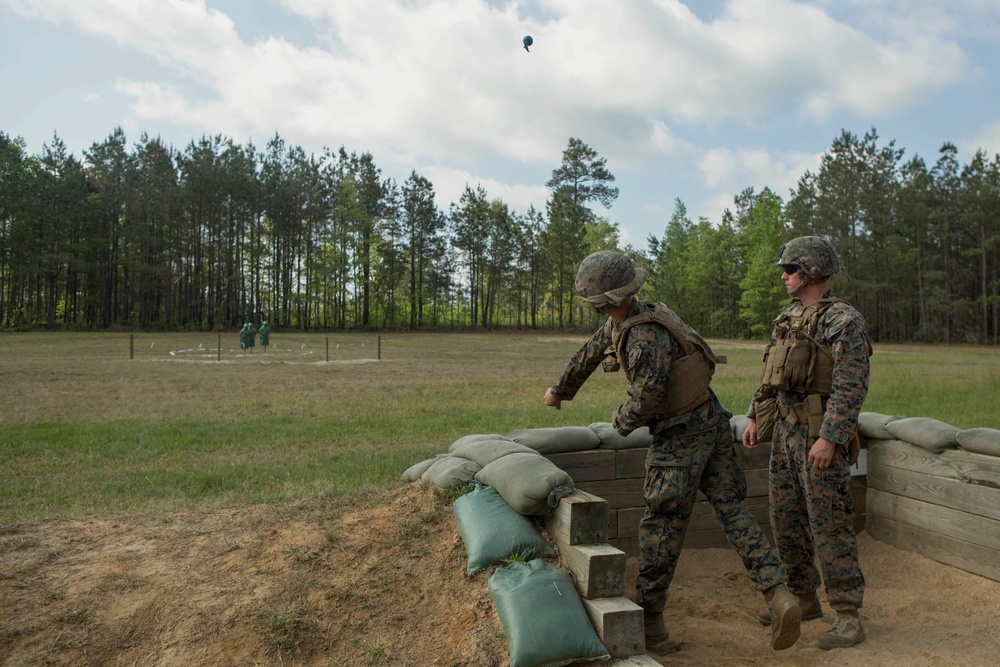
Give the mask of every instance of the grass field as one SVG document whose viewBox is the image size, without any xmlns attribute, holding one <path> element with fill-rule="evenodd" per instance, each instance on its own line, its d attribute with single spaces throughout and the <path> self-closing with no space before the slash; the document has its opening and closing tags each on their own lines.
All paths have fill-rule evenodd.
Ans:
<svg viewBox="0 0 1000 667">
<path fill-rule="evenodd" d="M 597 372 L 575 400 L 558 411 L 543 406 L 542 395 L 586 336 L 554 334 L 276 334 L 266 354 L 259 345 L 252 354 L 239 351 L 237 334 L 212 334 L 0 334 L 0 385 L 5 393 L 0 418 L 0 523 L 94 514 L 141 513 L 334 498 L 390 486 L 408 466 L 445 450 L 457 437 L 473 433 L 507 433 L 518 428 L 589 424 L 607 420 L 624 395 L 624 377 Z M 963 428 L 982 426 L 1000 428 L 1000 352 L 993 347 L 877 346 L 872 362 L 872 385 L 864 410 L 898 415 L 934 417 Z M 712 384 L 723 403 L 732 412 L 743 412 L 757 382 L 761 343 L 712 341 L 718 352 L 729 357 Z"/>
</svg>

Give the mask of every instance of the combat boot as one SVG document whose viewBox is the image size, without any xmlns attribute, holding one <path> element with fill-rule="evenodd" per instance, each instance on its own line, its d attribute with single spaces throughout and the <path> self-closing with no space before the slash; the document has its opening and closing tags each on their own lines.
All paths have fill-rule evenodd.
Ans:
<svg viewBox="0 0 1000 667">
<path fill-rule="evenodd" d="M 644 627 L 645 645 L 647 650 L 655 652 L 661 652 L 669 645 L 669 634 L 665 624 L 662 612 L 652 612 L 648 610 L 644 610 Z"/>
<path fill-rule="evenodd" d="M 805 596 L 797 596 L 799 606 L 802 612 L 801 620 L 805 621 L 823 618 L 823 610 L 819 599 L 815 590 Z M 771 624 L 771 612 L 769 608 L 765 608 L 758 611 L 757 616 L 759 622 L 766 627 Z"/>
<path fill-rule="evenodd" d="M 769 589 L 764 592 L 771 618 L 771 647 L 775 650 L 784 650 L 795 644 L 799 637 L 802 612 L 799 606 L 797 597 L 790 592 L 784 584 L 780 584 Z"/>
<path fill-rule="evenodd" d="M 818 648 L 826 650 L 849 647 L 863 642 L 866 637 L 858 610 L 850 610 L 846 611 L 838 611 L 836 617 L 830 630 L 821 635 L 818 641 Z"/>
</svg>

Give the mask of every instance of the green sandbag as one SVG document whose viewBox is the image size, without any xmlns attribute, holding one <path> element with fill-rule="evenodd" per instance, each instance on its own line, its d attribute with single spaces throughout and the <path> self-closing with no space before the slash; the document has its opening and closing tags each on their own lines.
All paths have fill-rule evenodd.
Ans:
<svg viewBox="0 0 1000 667">
<path fill-rule="evenodd" d="M 910 417 L 890 421 L 885 424 L 885 429 L 897 439 L 919 446 L 931 452 L 938 453 L 957 446 L 957 435 L 960 429 L 933 418 L 923 417 Z"/>
<path fill-rule="evenodd" d="M 529 519 L 511 508 L 494 488 L 476 484 L 474 490 L 456 499 L 453 508 L 459 532 L 465 545 L 468 559 L 466 572 L 471 575 L 489 566 L 499 564 L 512 555 L 519 555 L 525 558 L 555 557 L 555 550 L 541 535 Z"/>
<path fill-rule="evenodd" d="M 610 423 L 604 422 L 591 423 L 588 428 L 594 431 L 599 439 L 599 448 L 617 450 L 622 449 L 650 447 L 653 439 L 647 427 L 641 427 L 624 436 L 618 433 Z"/>
<path fill-rule="evenodd" d="M 1000 456 L 1000 430 L 985 427 L 961 430 L 958 434 L 957 439 L 958 445 L 963 449 L 975 453 L 994 456 Z"/>
<path fill-rule="evenodd" d="M 569 573 L 540 559 L 526 562 L 519 562 L 497 569 L 488 580 L 488 587 L 507 637 L 511 667 L 556 667 L 577 661 L 610 660 L 609 652 L 600 640 L 589 618 Z"/>
</svg>

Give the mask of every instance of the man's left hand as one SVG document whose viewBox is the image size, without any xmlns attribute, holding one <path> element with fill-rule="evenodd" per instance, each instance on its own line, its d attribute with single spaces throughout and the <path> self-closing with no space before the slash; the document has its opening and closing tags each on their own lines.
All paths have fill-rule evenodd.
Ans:
<svg viewBox="0 0 1000 667">
<path fill-rule="evenodd" d="M 546 405 L 550 407 L 554 407 L 558 410 L 561 409 L 561 400 L 555 397 L 552 392 L 552 388 L 551 387 L 546 390 L 544 397 L 544 401 Z"/>
</svg>

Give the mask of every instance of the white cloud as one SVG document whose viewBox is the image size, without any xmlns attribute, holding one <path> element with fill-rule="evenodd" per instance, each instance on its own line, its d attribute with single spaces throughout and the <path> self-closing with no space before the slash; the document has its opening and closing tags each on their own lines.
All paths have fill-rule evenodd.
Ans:
<svg viewBox="0 0 1000 667">
<path fill-rule="evenodd" d="M 970 157 L 978 150 L 983 150 L 991 160 L 1000 153 L 1000 120 L 981 128 L 971 141 L 961 143 L 959 147 L 962 151 Z"/>
<path fill-rule="evenodd" d="M 789 199 L 789 191 L 795 187 L 800 177 L 808 170 L 816 172 L 820 166 L 821 155 L 796 152 L 776 153 L 763 149 L 749 149 L 733 150 L 726 148 L 714 148 L 705 152 L 697 164 L 706 190 L 711 193 L 707 210 L 720 211 L 732 207 L 734 195 L 751 186 L 758 192 L 768 187 L 785 201 Z"/>
<path fill-rule="evenodd" d="M 510 209 L 519 212 L 527 212 L 528 208 L 533 205 L 537 211 L 544 213 L 546 201 L 549 195 L 549 190 L 542 186 L 535 186 L 511 184 L 491 177 L 478 177 L 464 170 L 435 167 L 428 167 L 421 170 L 422 175 L 433 183 L 439 207 L 445 208 L 449 202 L 458 202 L 467 186 L 473 189 L 481 185 L 487 193 L 490 199 L 499 199 L 505 202 Z"/>
</svg>

